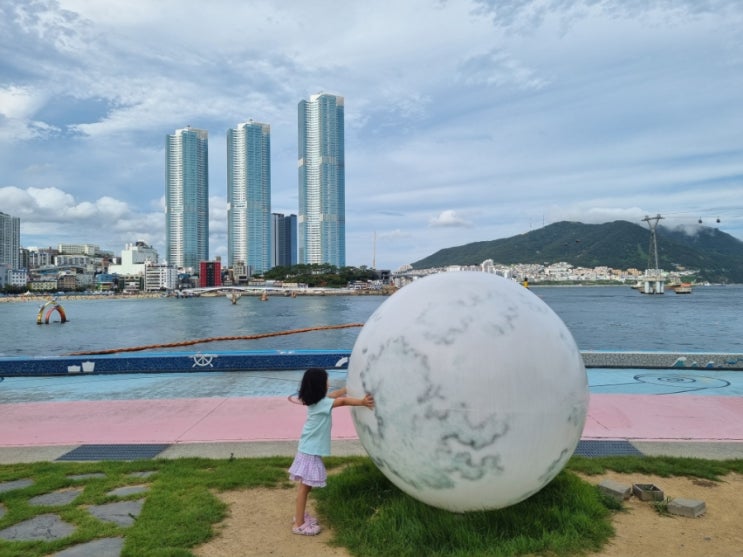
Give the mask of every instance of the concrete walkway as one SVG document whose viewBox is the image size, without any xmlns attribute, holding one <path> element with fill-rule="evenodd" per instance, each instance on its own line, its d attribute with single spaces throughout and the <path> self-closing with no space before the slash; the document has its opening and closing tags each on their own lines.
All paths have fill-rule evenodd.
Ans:
<svg viewBox="0 0 743 557">
<path fill-rule="evenodd" d="M 288 396 L 295 392 L 302 372 L 275 372 L 160 374 L 79 377 L 7 378 L 0 385 L 0 463 L 55 460 L 84 445 L 149 445 L 160 449 L 153 454 L 161 458 L 185 456 L 251 456 L 292 455 L 305 417 L 305 407 L 289 402 Z M 743 372 L 700 370 L 623 370 L 589 369 L 590 405 L 582 440 L 625 440 L 647 454 L 683 455 L 716 458 L 743 458 Z M 343 407 L 334 413 L 333 441 L 336 454 L 362 454 L 348 409 Z M 344 384 L 345 371 L 330 372 L 332 386 Z"/>
<path fill-rule="evenodd" d="M 285 397 L 235 398 L 216 397 L 142 400 L 12 403 L 0 405 L 0 463 L 54 460 L 81 445 L 166 445 L 159 457 L 253 455 L 292 454 L 305 417 L 305 407 L 289 402 Z M 695 444 L 699 449 L 714 443 L 729 447 L 722 458 L 743 458 L 743 398 L 733 397 L 681 395 L 617 395 L 593 394 L 590 399 L 588 415 L 582 438 L 586 440 L 618 440 L 667 446 L 669 455 L 675 453 L 672 443 Z M 343 407 L 334 412 L 333 439 L 338 450 L 345 452 L 358 444 L 349 409 Z M 712 451 L 688 456 L 711 456 Z"/>
</svg>

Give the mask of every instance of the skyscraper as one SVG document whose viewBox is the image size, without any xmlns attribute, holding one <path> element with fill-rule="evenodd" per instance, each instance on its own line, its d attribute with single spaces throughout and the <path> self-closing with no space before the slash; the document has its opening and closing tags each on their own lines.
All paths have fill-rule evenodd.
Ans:
<svg viewBox="0 0 743 557">
<path fill-rule="evenodd" d="M 272 213 L 272 252 L 271 254 L 272 266 L 281 266 L 290 267 L 297 264 L 297 216 L 293 214 L 286 216 L 280 213 Z"/>
<path fill-rule="evenodd" d="M 4 265 L 11 270 L 16 270 L 20 268 L 20 218 L 11 216 L 0 211 L 0 265 Z"/>
<path fill-rule="evenodd" d="M 174 131 L 174 135 L 167 135 L 166 142 L 166 255 L 168 264 L 194 272 L 198 271 L 200 261 L 208 259 L 209 223 L 208 178 L 208 131 L 189 127 Z"/>
<path fill-rule="evenodd" d="M 258 123 L 251 120 L 227 131 L 227 139 L 228 266 L 232 267 L 240 260 L 249 267 L 249 273 L 261 273 L 271 268 L 270 248 L 271 244 L 271 206 L 270 125 Z"/>
<path fill-rule="evenodd" d="M 298 247 L 298 261 L 305 264 L 326 263 L 341 267 L 345 266 L 345 170 L 344 147 L 344 97 L 326 94 L 312 95 L 309 101 L 303 100 L 298 105 L 298 168 L 299 182 Z"/>
</svg>

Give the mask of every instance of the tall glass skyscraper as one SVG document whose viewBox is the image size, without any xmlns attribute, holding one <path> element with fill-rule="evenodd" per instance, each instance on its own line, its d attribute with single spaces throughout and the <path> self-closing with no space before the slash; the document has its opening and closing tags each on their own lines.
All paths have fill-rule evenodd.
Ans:
<svg viewBox="0 0 743 557">
<path fill-rule="evenodd" d="M 232 267 L 240 261 L 247 265 L 251 274 L 264 272 L 271 268 L 271 206 L 270 125 L 254 122 L 252 120 L 227 131 L 227 137 L 228 265 Z"/>
<path fill-rule="evenodd" d="M 0 211 L 0 265 L 4 265 L 11 270 L 16 270 L 20 268 L 20 218 L 11 216 Z M 0 280 L 1 284 L 5 280 Z"/>
<path fill-rule="evenodd" d="M 345 169 L 344 146 L 344 97 L 326 94 L 312 95 L 309 101 L 303 100 L 298 105 L 298 172 L 299 180 L 298 243 L 298 262 L 306 264 L 330 264 L 340 267 L 345 266 Z"/>
<path fill-rule="evenodd" d="M 166 253 L 167 263 L 190 272 L 198 272 L 200 261 L 208 259 L 209 223 L 208 178 L 208 131 L 189 127 L 174 131 L 174 135 L 166 135 Z"/>
</svg>

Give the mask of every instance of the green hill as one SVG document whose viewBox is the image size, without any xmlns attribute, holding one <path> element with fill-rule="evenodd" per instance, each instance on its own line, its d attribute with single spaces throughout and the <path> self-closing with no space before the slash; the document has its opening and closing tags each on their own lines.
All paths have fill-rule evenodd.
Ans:
<svg viewBox="0 0 743 557">
<path fill-rule="evenodd" d="M 600 224 L 587 224 L 563 221 L 526 233 L 508 238 L 474 243 L 443 249 L 412 264 L 413 268 L 418 269 L 456 265 L 478 265 L 488 259 L 501 264 L 533 263 L 548 264 L 564 261 L 578 267 L 608 266 L 617 269 L 637 268 L 641 270 L 655 265 L 649 261 L 650 240 L 651 234 L 647 227 L 623 221 Z M 659 266 L 666 270 L 698 269 L 697 279 L 713 282 L 743 283 L 743 242 L 714 228 L 699 226 L 692 230 L 679 228 L 671 229 L 659 225 L 657 232 Z"/>
</svg>

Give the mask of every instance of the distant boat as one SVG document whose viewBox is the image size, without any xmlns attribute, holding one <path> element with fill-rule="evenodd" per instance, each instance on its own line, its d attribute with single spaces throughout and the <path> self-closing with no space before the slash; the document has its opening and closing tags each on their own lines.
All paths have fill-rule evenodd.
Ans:
<svg viewBox="0 0 743 557">
<path fill-rule="evenodd" d="M 682 283 L 671 288 L 677 293 L 675 294 L 691 294 L 692 292 L 692 285 L 689 283 Z"/>
</svg>

